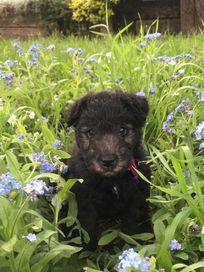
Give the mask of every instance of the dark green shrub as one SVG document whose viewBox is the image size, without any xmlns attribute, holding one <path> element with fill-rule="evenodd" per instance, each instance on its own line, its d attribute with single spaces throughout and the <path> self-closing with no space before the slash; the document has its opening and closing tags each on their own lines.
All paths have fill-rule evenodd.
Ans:
<svg viewBox="0 0 204 272">
<path fill-rule="evenodd" d="M 58 31 L 59 31 L 66 35 L 68 30 L 68 29 L 72 29 L 73 27 L 71 16 L 71 9 L 69 8 L 70 0 L 32 0 L 29 4 L 31 10 L 35 10 L 39 13 L 41 14 L 42 19 L 47 27 L 49 32 Z"/>
</svg>

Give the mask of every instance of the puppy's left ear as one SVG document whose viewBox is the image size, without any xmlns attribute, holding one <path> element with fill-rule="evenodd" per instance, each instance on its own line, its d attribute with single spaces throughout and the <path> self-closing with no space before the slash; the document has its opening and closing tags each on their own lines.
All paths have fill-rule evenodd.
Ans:
<svg viewBox="0 0 204 272">
<path fill-rule="evenodd" d="M 128 93 L 129 94 L 125 94 L 125 102 L 126 106 L 132 113 L 135 117 L 135 121 L 137 125 L 137 126 L 142 127 L 144 124 L 149 111 L 148 101 L 147 101 L 146 97 L 137 95 L 136 94 Z"/>
</svg>

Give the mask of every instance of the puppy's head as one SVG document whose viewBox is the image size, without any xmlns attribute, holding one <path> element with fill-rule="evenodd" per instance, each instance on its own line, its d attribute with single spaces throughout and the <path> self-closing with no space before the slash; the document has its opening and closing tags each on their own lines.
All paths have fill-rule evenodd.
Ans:
<svg viewBox="0 0 204 272">
<path fill-rule="evenodd" d="M 146 119 L 148 111 L 148 104 L 146 98 L 133 94 L 116 91 L 103 91 L 105 92 L 91 93 L 86 95 L 72 105 L 69 111 L 68 126 L 73 126 L 75 130 L 76 142 L 88 170 L 104 177 L 116 176 L 126 171 L 129 167 L 135 151 L 140 146 L 141 140 L 141 131 Z"/>
</svg>

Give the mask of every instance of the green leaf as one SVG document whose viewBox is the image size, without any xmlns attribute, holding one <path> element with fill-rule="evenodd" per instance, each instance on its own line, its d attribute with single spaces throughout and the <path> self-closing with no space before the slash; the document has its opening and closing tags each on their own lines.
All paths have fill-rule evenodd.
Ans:
<svg viewBox="0 0 204 272">
<path fill-rule="evenodd" d="M 35 180 L 39 179 L 48 178 L 55 181 L 62 180 L 63 180 L 60 176 L 60 175 L 52 173 L 42 173 L 44 174 L 39 174 L 35 176 L 32 177 L 32 179 L 37 179 Z"/>
<path fill-rule="evenodd" d="M 58 257 L 58 261 L 60 260 L 60 256 L 61 254 L 61 258 L 66 257 L 66 258 L 70 258 L 73 254 L 78 252 L 82 249 L 81 248 L 68 245 L 59 245 L 49 251 L 45 256 L 41 258 L 38 262 L 31 267 L 31 271 L 34 272 L 39 272 L 43 270 L 49 262 L 53 260 L 56 257 Z"/>
<path fill-rule="evenodd" d="M 6 157 L 4 155 L 0 155 L 0 175 L 4 174 L 7 170 L 4 158 Z"/>
<path fill-rule="evenodd" d="M 163 222 L 161 220 L 157 219 L 154 223 L 154 232 L 157 243 L 161 243 L 160 244 L 164 241 L 165 235 L 165 226 Z"/>
<path fill-rule="evenodd" d="M 201 211 L 199 210 L 195 201 L 191 195 L 189 193 L 187 189 L 187 185 L 184 177 L 184 173 L 183 173 L 181 165 L 178 160 L 174 157 L 172 157 L 172 163 L 177 174 L 177 177 L 183 193 L 183 197 L 181 198 L 185 198 L 188 203 L 189 207 L 191 207 L 195 214 L 198 218 L 202 225 L 204 222 L 203 215 Z"/>
<path fill-rule="evenodd" d="M 55 199 L 55 204 L 54 202 L 55 210 L 55 224 L 57 225 L 58 220 L 59 216 L 60 208 L 61 210 L 62 202 L 65 200 L 69 200 L 69 196 L 70 196 L 71 206 L 71 211 L 72 213 L 76 215 L 77 211 L 77 208 L 75 212 L 76 213 L 74 213 L 73 208 L 76 208 L 76 201 L 74 199 L 73 193 L 70 192 L 70 190 L 72 187 L 77 181 L 76 179 L 69 179 L 64 185 L 62 189 L 57 193 L 57 197 Z"/>
<path fill-rule="evenodd" d="M 70 219 L 71 223 L 70 221 L 71 225 L 73 221 L 76 221 L 77 214 L 78 212 L 77 207 L 78 209 L 77 204 L 77 202 L 74 194 L 70 192 L 69 195 L 68 199 L 69 203 L 68 216 L 71 220 Z"/>
<path fill-rule="evenodd" d="M 40 214 L 37 212 L 33 210 L 29 209 L 30 210 L 26 210 L 22 213 L 26 214 L 27 213 L 35 216 L 41 220 L 42 220 L 43 227 L 44 229 L 48 229 L 54 231 L 56 231 L 56 227 L 50 222 L 46 219 Z"/>
<path fill-rule="evenodd" d="M 22 268 L 24 268 L 24 271 L 30 271 L 30 260 L 36 249 L 39 244 L 43 241 L 47 242 L 47 239 L 56 234 L 56 231 L 53 231 L 47 230 L 42 232 L 37 235 L 37 240 L 33 242 L 26 242 L 25 246 L 23 247 L 21 252 L 18 255 L 15 260 L 17 271 L 22 271 Z"/>
<path fill-rule="evenodd" d="M 117 231 L 113 231 L 109 233 L 104 235 L 99 239 L 98 244 L 100 246 L 108 245 L 110 243 L 114 240 L 119 236 L 119 232 Z"/>
<path fill-rule="evenodd" d="M 7 252 L 10 253 L 8 252 L 12 252 L 17 241 L 18 240 L 16 235 L 14 235 L 9 241 L 4 243 L 4 244 L 1 245 L 1 249 L 2 249 Z"/>
<path fill-rule="evenodd" d="M 171 270 L 171 272 L 182 271 L 180 270 L 181 268 L 187 267 L 187 265 L 179 263 L 174 265 Z M 179 270 L 178 269 L 179 269 Z"/>
<path fill-rule="evenodd" d="M 57 155 L 62 159 L 66 159 L 70 158 L 70 154 L 64 151 L 60 150 L 55 150 L 54 154 Z"/>
<path fill-rule="evenodd" d="M 198 262 L 194 264 L 190 265 L 187 267 L 179 271 L 182 272 L 192 272 L 196 270 L 194 269 L 203 268 L 204 268 L 204 261 L 200 262 Z M 204 271 L 202 270 L 201 270 L 199 271 Z"/>
<path fill-rule="evenodd" d="M 104 271 L 93 269 L 94 268 L 85 267 L 84 270 L 84 272 L 102 272 Z"/>
<path fill-rule="evenodd" d="M 28 171 L 30 168 L 36 166 L 40 164 L 39 162 L 36 162 L 32 163 L 27 163 L 23 165 L 22 170 L 24 172 Z"/>
<path fill-rule="evenodd" d="M 156 257 L 156 253 L 158 252 L 159 245 L 155 243 L 154 244 L 146 245 L 145 244 L 139 252 L 141 256 L 148 256 L 155 255 Z"/>
<path fill-rule="evenodd" d="M 138 243 L 130 236 L 121 232 L 119 232 L 119 237 L 120 237 L 126 242 L 129 244 L 134 245 L 138 245 Z"/>
<path fill-rule="evenodd" d="M 8 165 L 9 170 L 14 177 L 18 180 L 22 181 L 22 179 L 20 171 L 20 166 L 16 157 L 11 151 L 6 151 L 6 158 Z"/>
<path fill-rule="evenodd" d="M 163 165 L 165 170 L 170 173 L 172 177 L 176 177 L 176 176 L 175 174 L 169 166 L 169 163 L 168 162 L 163 155 L 160 150 L 159 150 L 154 147 L 152 147 L 152 149 L 155 153 Z M 155 157 L 154 160 L 156 159 Z"/>
<path fill-rule="evenodd" d="M 191 213 L 191 209 L 184 209 L 176 215 L 173 220 L 171 224 L 169 225 L 168 226 L 165 231 L 165 238 L 157 254 L 157 259 L 160 266 L 166 268 L 164 269 L 170 270 L 172 266 L 172 257 L 169 250 L 169 245 L 171 240 L 174 239 L 174 236 L 177 228 L 179 224 L 182 225 L 184 221 L 184 219 L 190 215 Z M 165 255 L 165 260 L 164 258 Z"/>
<path fill-rule="evenodd" d="M 154 238 L 154 235 L 151 233 L 143 233 L 139 234 L 135 234 L 131 236 L 133 239 L 139 239 L 137 240 L 147 241 Z"/>
<path fill-rule="evenodd" d="M 8 225 L 9 226 L 11 221 L 10 220 L 14 217 L 16 212 L 13 207 L 10 201 L 6 198 L 2 196 L 0 196 L 0 219 L 1 225 L 2 225 L 5 232 L 7 233 L 8 229 Z M 4 234 L 2 233 L 1 233 L 2 235 Z"/>
<path fill-rule="evenodd" d="M 0 271 L 5 272 L 11 272 L 10 266 L 10 262 L 8 260 L 7 256 L 0 256 Z"/>
<path fill-rule="evenodd" d="M 129 29 L 127 28 L 130 28 L 133 23 L 132 21 L 131 23 L 130 23 L 120 30 L 117 34 L 117 36 L 116 34 L 113 41 L 113 45 L 116 44 L 117 44 L 117 40 L 123 36 L 121 35 Z"/>
<path fill-rule="evenodd" d="M 198 179 L 198 178 L 195 171 L 196 168 L 193 162 L 194 162 L 194 158 L 192 153 L 189 148 L 190 147 L 184 146 L 182 149 L 184 153 L 187 160 L 189 171 L 190 169 L 192 183 L 194 190 L 195 191 L 197 195 L 199 200 L 200 208 L 203 212 L 204 208 L 204 205 L 203 196 L 200 185 Z"/>
<path fill-rule="evenodd" d="M 47 142 L 50 143 L 55 141 L 55 138 L 52 132 L 47 126 L 48 125 L 43 124 L 42 127 L 42 129 L 43 135 Z"/>
<path fill-rule="evenodd" d="M 175 257 L 177 257 L 183 260 L 188 260 L 189 258 L 188 254 L 184 252 L 177 252 L 175 255 Z"/>
</svg>

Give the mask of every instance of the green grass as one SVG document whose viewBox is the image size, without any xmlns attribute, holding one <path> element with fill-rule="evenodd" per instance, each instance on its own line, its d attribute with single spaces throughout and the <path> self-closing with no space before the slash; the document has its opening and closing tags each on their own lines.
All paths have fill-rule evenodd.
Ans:
<svg viewBox="0 0 204 272">
<path fill-rule="evenodd" d="M 148 41 L 144 48 L 139 45 L 145 39 L 142 33 L 139 37 L 123 36 L 119 33 L 115 36 L 108 35 L 104 37 L 91 39 L 71 37 L 67 38 L 60 38 L 56 36 L 25 41 L 20 41 L 19 48 L 13 48 L 14 40 L 0 40 L 1 58 L 0 85 L 0 176 L 8 172 L 23 186 L 33 180 L 41 180 L 51 183 L 57 183 L 61 189 L 48 206 L 42 197 L 33 202 L 22 190 L 13 189 L 7 193 L 0 192 L 0 270 L 5 272 L 69 271 L 82 271 L 84 266 L 89 271 L 117 271 L 118 255 L 122 254 L 116 247 L 114 252 L 108 253 L 103 247 L 119 237 L 126 241 L 125 249 L 132 247 L 143 256 L 154 256 L 156 260 L 156 267 L 168 271 L 203 271 L 204 267 L 203 253 L 204 247 L 204 204 L 203 197 L 204 175 L 204 159 L 203 152 L 199 147 L 204 138 L 197 140 L 194 135 L 197 125 L 204 121 L 204 81 L 203 73 L 204 69 L 204 33 L 199 33 L 188 37 L 164 35 L 159 39 Z M 148 161 L 152 167 L 153 177 L 151 181 L 151 196 L 150 200 L 153 234 L 145 234 L 138 237 L 146 240 L 145 246 L 137 242 L 138 234 L 132 237 L 109 230 L 99 241 L 100 245 L 96 252 L 84 252 L 79 245 L 71 246 L 69 240 L 66 244 L 59 241 L 59 211 L 63 200 L 68 198 L 71 206 L 67 219 L 69 226 L 76 221 L 76 207 L 73 196 L 68 192 L 76 180 L 66 182 L 57 174 L 40 171 L 41 163 L 34 160 L 32 155 L 43 151 L 50 164 L 61 169 L 65 166 L 61 160 L 69 156 L 68 151 L 73 142 L 73 131 L 68 130 L 66 124 L 66 112 L 73 100 L 88 92 L 117 89 L 129 92 L 145 92 L 150 105 L 150 111 L 144 131 L 144 141 L 149 154 Z M 184 54 L 192 54 L 192 59 L 187 55 L 177 60 L 173 59 L 168 63 L 154 58 L 161 56 L 176 57 Z M 172 239 L 178 240 L 182 249 L 173 252 L 168 248 Z M 163 130 L 164 122 L 172 111 L 174 117 L 168 122 L 168 127 L 173 133 Z M 34 232 L 38 240 L 31 242 L 21 236 Z M 60 139 L 63 149 L 58 149 L 51 144 Z M 34 44 L 41 44 L 41 48 L 31 51 L 29 47 Z M 12 68 L 4 63 L 8 60 L 17 61 Z M 185 100 L 189 101 L 179 112 L 177 107 Z M 13 74 L 11 80 L 6 84 L 5 74 Z M 75 48 L 74 52 L 67 54 L 66 48 Z M 51 44 L 56 45 L 52 51 L 46 48 Z M 77 54 L 77 48 L 83 49 L 82 54 Z M 23 48 L 22 55 L 18 55 L 17 50 Z M 154 88 L 154 93 L 150 93 L 150 88 Z M 33 57 L 37 57 L 32 64 Z M 193 111 L 193 116 L 188 112 Z M 151 271 L 155 271 L 153 265 Z"/>
</svg>

